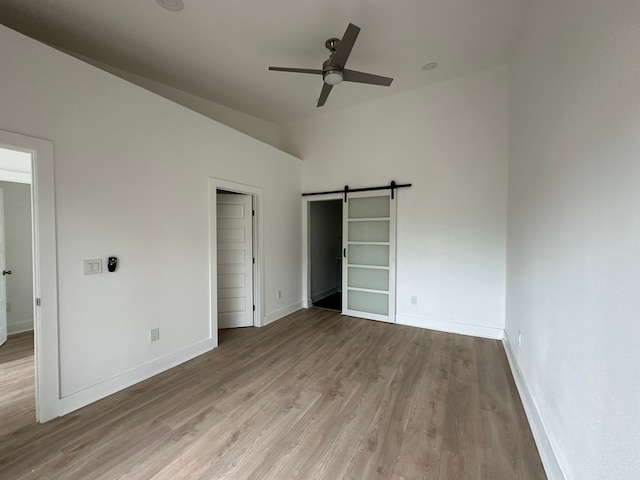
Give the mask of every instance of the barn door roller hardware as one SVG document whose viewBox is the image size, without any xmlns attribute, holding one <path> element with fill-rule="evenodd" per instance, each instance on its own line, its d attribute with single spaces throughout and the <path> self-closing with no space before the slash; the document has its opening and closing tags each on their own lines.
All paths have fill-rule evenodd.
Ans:
<svg viewBox="0 0 640 480">
<path fill-rule="evenodd" d="M 309 196 L 331 194 L 340 193 L 344 194 L 344 201 L 347 202 L 347 197 L 349 193 L 360 192 L 383 190 L 391 190 L 391 198 L 394 199 L 395 197 L 395 190 L 400 188 L 404 188 L 411 187 L 411 184 L 398 184 L 397 185 L 395 181 L 391 181 L 390 185 L 363 188 L 351 189 L 347 186 L 344 187 L 344 189 L 340 190 L 317 192 L 303 193 L 302 196 Z"/>
</svg>

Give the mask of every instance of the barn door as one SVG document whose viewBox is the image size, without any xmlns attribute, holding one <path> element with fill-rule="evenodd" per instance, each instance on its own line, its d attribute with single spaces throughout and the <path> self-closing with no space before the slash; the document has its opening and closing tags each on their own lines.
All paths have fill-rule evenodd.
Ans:
<svg viewBox="0 0 640 480">
<path fill-rule="evenodd" d="M 351 193 L 343 206 L 343 289 L 342 308 L 343 314 L 380 321 L 395 322 L 395 277 L 396 200 L 391 198 L 391 190 L 377 192 Z"/>
</svg>

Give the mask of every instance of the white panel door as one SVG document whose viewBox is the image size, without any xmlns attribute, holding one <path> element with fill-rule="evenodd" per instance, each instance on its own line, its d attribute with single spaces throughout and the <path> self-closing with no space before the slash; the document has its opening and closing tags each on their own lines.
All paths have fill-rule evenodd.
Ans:
<svg viewBox="0 0 640 480">
<path fill-rule="evenodd" d="M 223 328 L 245 327 L 254 325 L 253 281 L 253 226 L 252 199 L 251 195 L 233 194 L 217 194 L 217 263 L 218 327 Z"/>
<path fill-rule="evenodd" d="M 363 192 L 349 194 L 348 201 L 344 203 L 343 212 L 343 280 L 342 314 L 381 321 L 395 322 L 395 277 L 396 200 L 391 198 L 391 191 L 385 190 L 378 192 Z"/>
<path fill-rule="evenodd" d="M 7 321 L 6 298 L 6 277 L 5 272 L 6 268 L 5 241 L 4 222 L 5 224 L 3 201 L 3 192 L 0 188 L 0 268 L 2 272 L 0 276 L 0 345 L 4 344 L 7 339 Z"/>
</svg>

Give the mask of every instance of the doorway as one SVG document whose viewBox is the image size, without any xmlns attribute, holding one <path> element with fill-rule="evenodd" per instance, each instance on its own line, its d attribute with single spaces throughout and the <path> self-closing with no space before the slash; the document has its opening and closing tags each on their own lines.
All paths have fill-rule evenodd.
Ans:
<svg viewBox="0 0 640 480">
<path fill-rule="evenodd" d="M 9 333 L 31 328 L 34 332 L 33 347 L 35 362 L 35 406 L 36 420 L 40 422 L 51 420 L 59 415 L 59 382 L 56 249 L 55 234 L 55 200 L 53 178 L 53 144 L 48 141 L 4 131 L 0 131 L 0 148 L 4 153 L 0 179 L 8 182 L 7 187 L 14 189 L 16 183 L 31 184 L 30 191 L 21 193 L 26 194 L 30 201 L 27 211 L 29 218 L 21 219 L 27 223 L 25 237 L 20 242 L 30 244 L 32 287 L 26 303 L 30 303 L 30 307 L 22 305 L 24 299 L 19 301 L 22 314 L 27 311 L 32 311 L 32 318 L 21 318 L 8 324 Z M 2 268 L 4 278 L 14 276 L 14 268 L 3 263 Z M 19 267 L 21 275 L 28 269 L 23 261 Z M 16 308 L 18 304 L 11 304 L 11 311 Z M 6 306 L 1 304 L 2 309 L 6 315 Z"/>
<path fill-rule="evenodd" d="M 343 194 L 313 194 L 314 198 L 305 198 L 304 202 L 303 217 L 306 227 L 303 232 L 304 264 L 303 287 L 307 293 L 305 307 L 315 306 L 317 301 L 318 289 L 314 289 L 314 279 L 318 272 L 317 262 L 314 262 L 314 242 L 327 233 L 314 227 L 324 224 L 318 220 L 317 210 L 324 211 L 337 200 L 340 204 L 342 222 L 341 229 L 341 249 L 339 255 L 341 263 L 341 313 L 345 315 L 380 321 L 395 323 L 396 236 L 397 197 L 393 189 L 377 188 L 364 189 Z"/>
<path fill-rule="evenodd" d="M 311 298 L 313 306 L 341 311 L 342 309 L 342 200 L 331 200 L 317 201 L 310 203 L 309 218 L 310 242 Z"/>
<path fill-rule="evenodd" d="M 33 306 L 34 302 L 33 293 L 32 229 L 31 198 L 31 155 L 0 148 L 0 312 L 0 346 L 7 336 L 33 331 Z M 24 157 L 21 167 L 27 170 L 24 181 L 20 182 L 4 180 L 9 177 L 6 168 L 7 160 L 21 153 Z"/>
<path fill-rule="evenodd" d="M 210 332 L 215 348 L 219 345 L 219 328 L 226 328 L 225 319 L 219 313 L 226 309 L 239 309 L 240 302 L 231 290 L 242 287 L 246 292 L 239 296 L 245 296 L 244 303 L 251 314 L 251 321 L 247 326 L 262 327 L 264 311 L 264 259 L 262 253 L 263 249 L 264 225 L 262 212 L 264 194 L 262 188 L 217 178 L 209 178 L 210 219 Z M 250 202 L 241 208 L 249 215 L 244 215 L 245 220 L 251 218 L 251 233 L 245 228 L 242 234 L 239 225 L 228 224 L 232 220 L 241 220 L 227 217 L 240 217 L 240 207 L 229 200 L 225 201 L 228 205 L 218 209 L 218 195 L 226 196 L 230 199 L 236 196 L 241 200 Z M 239 272 L 230 273 L 230 277 L 219 282 L 219 269 L 220 259 L 227 269 L 230 264 L 250 268 L 244 272 L 246 283 L 240 283 Z M 231 246 L 235 241 L 243 248 L 238 249 Z M 240 252 L 244 249 L 242 262 L 240 262 Z M 226 292 L 222 291 L 225 287 L 231 289 Z M 223 276 L 229 271 L 221 270 Z M 249 247 L 244 240 L 251 242 Z M 242 237 L 243 245 L 238 242 Z M 219 225 L 223 227 L 219 233 Z M 248 272 L 252 277 L 249 281 Z M 225 221 L 228 228 L 224 228 Z M 248 298 L 252 294 L 252 301 Z"/>
</svg>

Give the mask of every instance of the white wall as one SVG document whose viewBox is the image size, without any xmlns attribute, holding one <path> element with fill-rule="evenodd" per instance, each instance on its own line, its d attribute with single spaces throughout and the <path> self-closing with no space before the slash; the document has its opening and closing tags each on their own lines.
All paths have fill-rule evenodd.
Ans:
<svg viewBox="0 0 640 480">
<path fill-rule="evenodd" d="M 280 130 L 277 125 L 230 108 L 198 96 L 138 75 L 101 63 L 89 58 L 70 52 L 66 52 L 86 62 L 166 98 L 259 140 L 277 148 L 280 146 Z"/>
<path fill-rule="evenodd" d="M 33 329 L 33 282 L 31 212 L 31 185 L 0 181 L 0 188 L 3 192 L 4 206 L 4 222 L 6 269 L 12 271 L 11 275 L 6 277 L 7 289 L 6 294 L 7 302 L 11 306 L 7 310 L 7 326 L 9 334 L 16 333 Z"/>
<path fill-rule="evenodd" d="M 391 180 L 413 183 L 412 187 L 398 193 L 397 274 L 397 318 L 399 322 L 451 331 L 501 338 L 504 325 L 504 296 L 505 276 L 508 85 L 507 67 L 499 67 L 467 77 L 445 82 L 284 126 L 282 132 L 283 148 L 304 159 L 304 191 L 340 190 L 345 184 L 352 188 L 388 184 Z M 418 305 L 410 305 L 410 296 L 418 296 Z"/>
<path fill-rule="evenodd" d="M 52 140 L 55 146 L 55 177 L 57 222 L 61 391 L 68 409 L 147 375 L 167 358 L 182 359 L 210 347 L 209 316 L 209 176 L 258 187 L 264 192 L 265 316 L 300 303 L 301 235 L 300 203 L 302 162 L 267 145 L 10 30 L 0 26 L 0 129 Z M 105 258 L 111 254 L 121 257 L 118 272 L 91 276 L 82 275 L 82 259 Z M 160 342 L 149 343 L 149 329 L 160 327 Z M 282 300 L 276 300 L 275 290 L 282 290 Z"/>
<path fill-rule="evenodd" d="M 330 294 L 338 291 L 341 285 L 341 263 L 335 260 L 341 257 L 342 247 L 342 200 L 335 200 L 331 201 L 310 201 L 310 250 L 311 272 L 311 299 L 316 301 Z"/>
<path fill-rule="evenodd" d="M 640 187 L 640 71 L 638 62 L 640 47 L 640 3 L 635 0 L 604 1 L 594 0 L 546 0 L 533 3 L 511 68 L 507 304 L 506 331 L 517 360 L 517 364 L 566 478 L 571 480 L 640 479 L 640 383 L 637 376 L 640 369 Z M 522 347 L 517 347 L 518 332 L 522 332 Z"/>
</svg>

